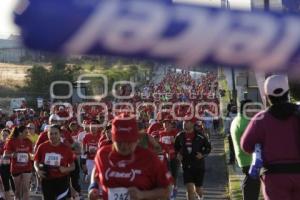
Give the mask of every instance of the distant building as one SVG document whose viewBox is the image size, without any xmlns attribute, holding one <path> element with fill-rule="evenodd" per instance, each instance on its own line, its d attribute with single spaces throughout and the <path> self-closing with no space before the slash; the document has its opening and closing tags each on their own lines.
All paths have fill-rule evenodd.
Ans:
<svg viewBox="0 0 300 200">
<path fill-rule="evenodd" d="M 0 39 L 0 62 L 7 63 L 18 63 L 25 59 L 28 60 L 39 60 L 41 57 L 41 53 L 39 52 L 34 52 L 29 50 L 24 47 L 23 46 L 20 39 L 20 36 L 15 35 L 11 35 L 9 38 L 5 39 Z"/>
<path fill-rule="evenodd" d="M 282 10 L 282 0 L 256 0 L 251 0 L 251 6 L 253 10 L 260 10 L 264 9 L 265 5 L 266 2 L 268 1 L 269 3 L 270 10 Z"/>
<path fill-rule="evenodd" d="M 234 76 L 234 80 L 232 79 L 232 75 L 230 71 L 231 70 L 225 70 L 225 74 L 227 74 L 227 80 L 229 84 L 229 89 L 232 90 L 232 85 L 233 85 L 232 81 L 235 81 L 235 85 L 237 101 L 239 101 L 245 99 L 250 99 L 255 102 L 263 102 L 265 105 L 265 99 L 264 94 L 262 90 L 262 85 L 266 75 L 253 72 L 252 70 L 235 70 Z M 282 0 L 251 0 L 251 9 L 254 10 L 264 10 L 265 8 L 265 3 L 269 3 L 269 8 L 270 10 L 274 10 L 281 11 L 282 9 Z"/>
<path fill-rule="evenodd" d="M 12 38 L 11 37 L 7 39 L 0 39 L 0 62 L 20 62 L 21 58 L 26 55 L 25 51 L 27 51 L 21 46 L 20 42 L 16 37 Z"/>
</svg>

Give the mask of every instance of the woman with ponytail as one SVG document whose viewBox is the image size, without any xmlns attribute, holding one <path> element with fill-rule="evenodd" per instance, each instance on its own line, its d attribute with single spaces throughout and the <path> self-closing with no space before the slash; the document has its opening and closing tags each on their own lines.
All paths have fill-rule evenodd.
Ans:
<svg viewBox="0 0 300 200">
<path fill-rule="evenodd" d="M 31 140 L 27 138 L 27 131 L 25 126 L 21 126 L 19 127 L 15 127 L 12 131 L 5 145 L 4 150 L 4 158 L 11 158 L 10 170 L 12 174 L 14 180 L 15 186 L 15 199 L 18 200 L 22 199 L 23 200 L 29 200 L 29 195 L 30 179 L 32 171 L 33 163 L 31 159 L 33 150 L 32 144 Z"/>
</svg>

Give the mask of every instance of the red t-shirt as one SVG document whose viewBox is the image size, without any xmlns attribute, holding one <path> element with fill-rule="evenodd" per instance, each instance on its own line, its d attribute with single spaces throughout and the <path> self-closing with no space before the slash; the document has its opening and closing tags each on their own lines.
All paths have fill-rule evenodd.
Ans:
<svg viewBox="0 0 300 200">
<path fill-rule="evenodd" d="M 45 132 L 41 132 L 39 135 L 38 139 L 36 143 L 35 148 L 36 149 L 43 143 L 47 141 L 48 141 L 47 131 L 43 131 Z"/>
<path fill-rule="evenodd" d="M 163 146 L 160 142 L 160 144 L 162 147 L 162 151 L 159 153 L 157 155 L 160 161 L 168 168 L 168 154 L 166 148 L 165 150 Z"/>
<path fill-rule="evenodd" d="M 150 134 L 155 131 L 159 131 L 163 130 L 163 125 L 161 123 L 157 122 L 153 123 L 155 124 L 150 125 L 148 129 L 147 128 L 147 133 Z"/>
<path fill-rule="evenodd" d="M 57 114 L 59 117 L 64 118 L 68 118 L 69 117 L 69 113 L 66 111 L 58 111 Z"/>
<path fill-rule="evenodd" d="M 140 190 L 151 190 L 160 187 L 165 188 L 169 186 L 172 182 L 172 177 L 165 166 L 152 151 L 138 147 L 136 149 L 133 155 L 127 156 L 123 156 L 119 154 L 113 150 L 111 145 L 107 145 L 100 149 L 97 153 L 95 158 L 95 162 L 96 174 L 98 174 L 98 181 L 99 179 L 103 190 L 103 200 L 109 200 L 109 192 L 114 196 L 120 196 L 122 195 L 126 197 L 127 188 L 132 187 L 136 187 Z"/>
<path fill-rule="evenodd" d="M 74 142 L 73 138 L 72 137 L 70 132 L 66 130 L 61 130 L 61 142 L 62 142 L 68 146 L 71 146 Z"/>
<path fill-rule="evenodd" d="M 10 170 L 12 174 L 15 174 L 27 172 L 31 172 L 32 170 L 32 162 L 29 154 L 33 152 L 33 145 L 31 141 L 27 138 L 23 138 L 25 139 L 11 139 L 7 140 L 4 149 L 6 151 L 9 153 L 14 153 L 14 155 L 11 160 L 11 163 Z"/>
<path fill-rule="evenodd" d="M 0 155 L 2 156 L 4 152 L 4 150 L 5 142 L 1 140 L 0 143 Z"/>
<path fill-rule="evenodd" d="M 3 159 L 3 157 L 5 142 L 4 141 L 0 141 L 0 165 L 4 165 L 2 164 L 6 165 L 10 164 L 10 159 Z"/>
<path fill-rule="evenodd" d="M 70 133 L 70 132 L 62 130 L 61 131 L 61 141 L 68 146 L 71 146 L 74 142 L 74 141 Z M 36 143 L 35 149 L 36 149 L 43 143 L 49 140 L 48 138 L 47 131 L 43 131 L 45 132 L 41 132 L 38 139 Z"/>
<path fill-rule="evenodd" d="M 160 140 L 161 145 L 162 143 L 163 149 L 167 149 L 166 150 L 169 155 L 169 158 L 172 159 L 174 159 L 176 157 L 175 153 L 175 149 L 174 144 L 175 138 L 177 134 L 177 131 L 175 130 L 173 130 L 168 132 L 164 131 L 161 131 L 159 132 Z"/>
<path fill-rule="evenodd" d="M 36 161 L 47 166 L 47 178 L 52 179 L 66 176 L 67 174 L 62 173 L 59 171 L 59 167 L 62 166 L 66 167 L 74 162 L 75 156 L 72 151 L 71 148 L 66 145 L 62 143 L 58 146 L 54 146 L 48 141 L 39 146 L 36 153 L 35 154 L 34 161 Z"/>
<path fill-rule="evenodd" d="M 105 134 L 102 134 L 100 137 L 98 144 L 98 149 L 99 149 L 104 146 L 107 145 L 113 144 L 112 143 L 112 141 L 107 138 Z"/>
<path fill-rule="evenodd" d="M 77 141 L 78 136 L 79 132 L 79 129 L 78 131 L 76 130 L 77 131 L 73 131 L 71 132 L 70 130 L 70 134 L 73 140 L 73 141 Z"/>
<path fill-rule="evenodd" d="M 92 160 L 93 160 L 95 156 L 98 149 L 98 144 L 101 134 L 99 133 L 94 134 L 90 133 L 86 134 L 83 140 L 83 145 L 87 146 L 87 159 Z"/>
</svg>

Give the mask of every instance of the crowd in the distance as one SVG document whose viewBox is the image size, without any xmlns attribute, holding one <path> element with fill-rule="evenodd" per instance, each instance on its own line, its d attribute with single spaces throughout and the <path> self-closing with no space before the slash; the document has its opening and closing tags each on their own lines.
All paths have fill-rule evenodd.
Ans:
<svg viewBox="0 0 300 200">
<path fill-rule="evenodd" d="M 56 198 L 64 199 L 73 198 L 82 198 L 81 186 L 83 182 L 89 182 L 93 176 L 102 188 L 98 193 L 106 200 L 110 194 L 105 186 L 106 181 L 97 178 L 102 169 L 101 160 L 95 158 L 101 147 L 112 146 L 119 152 L 129 151 L 128 155 L 132 154 L 132 147 L 124 146 L 124 141 L 136 144 L 139 148 L 146 149 L 154 153 L 161 162 L 152 167 L 172 172 L 170 177 L 164 178 L 164 174 L 158 174 L 161 184 L 172 187 L 170 198 L 175 198 L 177 189 L 176 182 L 180 162 L 184 168 L 184 180 L 187 185 L 188 199 L 192 199 L 196 196 L 202 199 L 203 193 L 202 188 L 204 173 L 204 157 L 208 155 L 211 148 L 207 138 L 213 133 L 214 125 L 212 116 L 219 108 L 217 77 L 216 73 L 208 72 L 197 80 L 193 79 L 188 71 L 175 72 L 170 69 L 158 84 L 151 83 L 140 90 L 128 100 L 122 100 L 102 101 L 106 106 L 97 105 L 97 103 L 82 106 L 63 103 L 56 103 L 51 107 L 46 106 L 38 112 L 26 108 L 18 110 L 9 116 L 2 113 L 0 119 L 1 132 L 0 139 L 1 160 L 0 167 L 1 180 L 0 194 L 3 199 L 11 199 L 12 190 L 15 199 L 29 199 L 29 190 L 43 193 L 45 199 L 52 200 Z M 206 105 L 199 107 L 198 115 L 188 105 L 180 105 L 175 107 L 173 115 L 169 109 L 177 102 L 190 102 L 192 106 L 205 101 L 216 103 L 217 107 Z M 152 103 L 156 105 L 169 102 L 164 111 L 158 111 L 152 106 L 139 106 L 140 110 L 127 110 L 131 107 L 123 103 L 131 103 L 135 108 L 142 103 Z M 130 189 L 129 193 L 134 196 L 140 196 L 139 190 L 145 190 L 151 186 L 146 185 L 138 190 Z M 122 86 L 118 92 L 119 95 L 128 95 L 132 91 L 127 87 Z M 133 116 L 137 116 L 124 125 L 120 116 Z M 106 172 L 115 179 L 127 176 L 125 172 L 120 174 Z M 195 116 L 210 116 L 207 120 L 201 120 Z M 126 129 L 132 130 L 128 137 L 126 135 Z M 112 154 L 113 159 L 119 159 L 118 155 Z M 106 148 L 105 156 L 111 155 Z M 142 151 L 142 155 L 152 155 Z M 159 98 L 155 97 L 155 93 L 160 94 Z M 111 190 L 119 194 L 119 190 Z M 179 121 L 175 116 L 181 117 Z M 92 187 L 90 191 L 96 188 Z"/>
</svg>

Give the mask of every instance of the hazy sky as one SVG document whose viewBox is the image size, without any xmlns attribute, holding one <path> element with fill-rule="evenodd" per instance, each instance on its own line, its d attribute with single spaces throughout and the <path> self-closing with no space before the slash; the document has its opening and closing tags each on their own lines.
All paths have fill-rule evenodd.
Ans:
<svg viewBox="0 0 300 200">
<path fill-rule="evenodd" d="M 251 0 L 229 0 L 230 2 L 230 6 L 233 8 L 245 9 L 249 10 L 251 5 L 251 3 L 250 5 Z"/>
<path fill-rule="evenodd" d="M 18 33 L 18 28 L 14 25 L 12 17 L 12 11 L 17 1 L 22 1 L 20 0 L 0 0 L 0 38 L 5 38 L 9 36 L 11 34 Z M 236 7 L 237 8 L 250 8 L 250 0 L 230 0 L 231 4 L 230 2 L 232 8 Z M 220 0 L 174 0 L 176 1 L 180 1 L 199 2 L 216 6 L 220 6 Z"/>
<path fill-rule="evenodd" d="M 12 18 L 12 11 L 17 1 L 18 0 L 0 0 L 0 37 L 4 37 L 8 36 L 13 33 L 18 33 L 18 29 L 17 28 L 14 24 Z"/>
<path fill-rule="evenodd" d="M 229 0 L 232 7 L 232 8 L 249 9 L 250 9 L 250 1 L 252 0 Z M 172 1 L 179 2 L 184 2 L 197 3 L 211 5 L 216 6 L 220 6 L 221 4 L 221 0 L 174 0 Z"/>
</svg>

